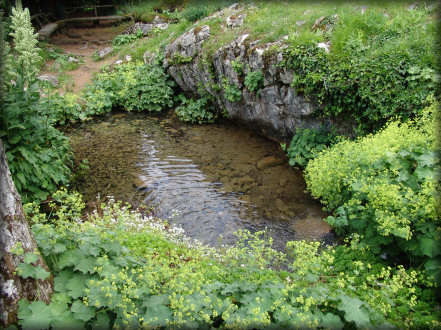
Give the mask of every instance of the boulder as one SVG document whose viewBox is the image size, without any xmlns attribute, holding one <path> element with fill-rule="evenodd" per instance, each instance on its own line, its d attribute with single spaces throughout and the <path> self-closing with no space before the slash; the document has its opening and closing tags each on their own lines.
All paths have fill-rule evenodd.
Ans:
<svg viewBox="0 0 441 330">
<path fill-rule="evenodd" d="M 59 82 L 57 77 L 53 75 L 49 74 L 45 74 L 38 76 L 38 78 L 41 81 L 46 81 L 50 83 L 53 87 L 57 87 Z"/>
<path fill-rule="evenodd" d="M 99 58 L 103 58 L 109 54 L 113 52 L 113 47 L 106 47 L 97 52 L 97 54 Z"/>
<path fill-rule="evenodd" d="M 232 15 L 228 17 L 227 18 L 226 23 L 228 28 L 234 28 L 242 26 L 244 22 L 244 20 L 246 16 L 245 14 L 240 14 L 242 15 Z"/>
<path fill-rule="evenodd" d="M 284 58 L 284 52 L 287 47 L 284 39 L 272 43 L 262 44 L 257 40 L 250 40 L 249 35 L 245 34 L 239 36 L 230 43 L 221 47 L 208 59 L 202 55 L 204 42 L 210 38 L 210 28 L 207 24 L 192 29 L 178 37 L 171 43 L 165 47 L 163 66 L 181 89 L 186 92 L 198 95 L 201 87 L 212 96 L 217 107 L 224 110 L 231 119 L 242 122 L 266 137 L 279 141 L 285 141 L 290 138 L 298 128 L 317 128 L 323 125 L 338 125 L 337 121 L 333 119 L 316 117 L 314 112 L 319 106 L 296 91 L 291 85 L 294 75 L 293 71 L 280 65 Z M 250 91 L 243 85 L 246 74 L 260 70 L 263 74 L 263 85 L 259 91 Z M 238 89 L 241 93 L 241 99 L 235 102 L 231 102 L 225 93 L 225 80 L 230 87 Z M 322 22 L 326 26 L 333 23 L 339 16 L 324 17 L 316 21 L 318 27 Z M 237 72 L 233 67 L 233 63 L 240 63 L 244 70 Z M 325 51 L 329 51 L 330 44 L 326 44 L 321 46 L 325 47 Z"/>
<path fill-rule="evenodd" d="M 284 163 L 285 162 L 284 160 L 280 158 L 276 158 L 275 156 L 268 156 L 261 159 L 257 162 L 256 166 L 259 170 L 263 170 L 268 168 L 280 165 Z"/>
</svg>

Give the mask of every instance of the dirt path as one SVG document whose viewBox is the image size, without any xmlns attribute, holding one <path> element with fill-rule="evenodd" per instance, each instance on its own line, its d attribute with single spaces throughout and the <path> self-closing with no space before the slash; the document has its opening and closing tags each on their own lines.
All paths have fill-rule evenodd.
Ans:
<svg viewBox="0 0 441 330">
<path fill-rule="evenodd" d="M 96 51 L 104 48 L 110 46 L 114 37 L 124 31 L 130 23 L 125 23 L 115 26 L 101 26 L 95 27 L 92 25 L 86 25 L 79 27 L 64 28 L 51 37 L 50 43 L 48 47 L 52 45 L 68 54 L 72 54 L 79 58 L 83 61 L 77 69 L 70 71 L 61 72 L 57 70 L 53 60 L 47 63 L 41 73 L 54 75 L 64 82 L 59 88 L 59 92 L 68 91 L 78 94 L 91 80 L 94 74 L 100 70 L 103 66 L 113 63 L 117 58 L 117 56 L 108 57 L 103 60 L 98 61 L 94 60 L 93 56 Z"/>
</svg>

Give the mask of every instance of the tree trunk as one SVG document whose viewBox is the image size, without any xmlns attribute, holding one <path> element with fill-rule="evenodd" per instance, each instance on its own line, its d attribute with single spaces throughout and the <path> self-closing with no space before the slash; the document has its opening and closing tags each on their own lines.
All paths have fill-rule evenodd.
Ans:
<svg viewBox="0 0 441 330">
<path fill-rule="evenodd" d="M 25 279 L 16 274 L 16 267 L 23 262 L 23 255 L 19 256 L 11 253 L 11 249 L 21 246 L 25 252 L 34 252 L 38 250 L 36 242 L 24 215 L 20 197 L 15 188 L 7 163 L 2 141 L 0 139 L 0 259 L 0 326 L 7 326 L 16 322 L 17 318 L 18 301 L 23 298 L 30 301 L 39 300 L 49 303 L 52 292 L 52 275 L 49 279 L 43 280 L 37 280 L 30 278 Z M 32 265 L 38 265 L 48 271 L 48 268 L 41 256 L 38 261 Z"/>
</svg>

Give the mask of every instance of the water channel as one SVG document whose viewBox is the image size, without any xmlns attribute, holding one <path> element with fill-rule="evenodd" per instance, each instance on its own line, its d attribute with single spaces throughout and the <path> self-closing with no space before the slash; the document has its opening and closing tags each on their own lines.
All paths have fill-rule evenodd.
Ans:
<svg viewBox="0 0 441 330">
<path fill-rule="evenodd" d="M 183 227 L 187 235 L 208 244 L 217 245 L 222 235 L 222 243 L 232 243 L 235 239 L 233 233 L 239 229 L 247 229 L 253 232 L 267 228 L 274 239 L 274 246 L 282 250 L 287 241 L 303 239 L 327 241 L 332 240 L 329 227 L 322 219 L 326 216 L 319 203 L 313 200 L 305 191 L 305 185 L 301 172 L 290 167 L 278 144 L 257 135 L 248 129 L 227 123 L 198 126 L 185 125 L 172 118 L 150 116 L 146 114 L 112 113 L 99 120 L 76 127 L 68 132 L 77 161 L 87 158 L 90 167 L 88 174 L 77 185 L 87 202 L 95 200 L 98 194 L 103 198 L 110 196 L 129 203 L 136 207 L 143 206 L 153 207 L 155 215 Z"/>
</svg>

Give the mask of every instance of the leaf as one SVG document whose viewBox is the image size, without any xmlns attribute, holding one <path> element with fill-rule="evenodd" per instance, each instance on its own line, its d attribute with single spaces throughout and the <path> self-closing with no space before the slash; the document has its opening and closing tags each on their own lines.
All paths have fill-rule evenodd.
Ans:
<svg viewBox="0 0 441 330">
<path fill-rule="evenodd" d="M 110 327 L 110 319 L 106 311 L 100 311 L 102 312 L 98 312 L 97 315 L 96 320 L 92 322 L 92 329 L 109 329 Z"/>
<path fill-rule="evenodd" d="M 30 264 L 36 262 L 38 260 L 39 256 L 37 254 L 31 253 L 26 253 L 24 257 L 24 261 L 26 264 Z"/>
<path fill-rule="evenodd" d="M 321 323 L 320 326 L 330 329 L 342 329 L 344 325 L 339 316 L 331 313 L 327 313 L 326 315 L 325 313 L 321 319 Z"/>
<path fill-rule="evenodd" d="M 338 305 L 338 309 L 346 313 L 344 316 L 346 321 L 351 322 L 355 322 L 356 326 L 364 327 L 368 326 L 370 321 L 367 311 L 364 307 L 364 303 L 360 300 L 356 298 L 352 298 L 345 295 L 339 295 L 340 301 Z"/>
<path fill-rule="evenodd" d="M 33 266 L 29 264 L 23 263 L 18 266 L 17 267 L 18 274 L 23 278 L 33 278 L 35 273 L 34 266 Z"/>
<path fill-rule="evenodd" d="M 74 276 L 74 273 L 70 270 L 64 270 L 58 274 L 54 279 L 54 287 L 55 291 L 62 292 L 66 292 L 67 290 L 66 285 L 70 279 Z"/>
<path fill-rule="evenodd" d="M 85 274 L 88 273 L 93 273 L 93 270 L 96 264 L 94 259 L 90 258 L 83 258 L 79 263 L 75 265 L 74 269 L 77 270 L 78 270 Z"/>
<path fill-rule="evenodd" d="M 432 258 L 440 254 L 440 242 L 441 241 L 426 237 L 424 237 L 419 240 L 420 246 L 420 248 L 423 254 L 431 258 Z"/>
<path fill-rule="evenodd" d="M 61 270 L 66 267 L 71 266 L 75 266 L 83 260 L 84 256 L 82 252 L 78 249 L 73 249 L 75 250 L 69 250 L 62 254 L 57 264 L 56 265 L 57 269 Z"/>
<path fill-rule="evenodd" d="M 53 245 L 53 252 L 57 254 L 62 253 L 66 251 L 66 247 L 65 245 L 60 243 L 57 243 Z"/>
<path fill-rule="evenodd" d="M 29 304 L 28 309 L 28 313 L 22 313 L 21 316 L 25 318 L 20 320 L 19 323 L 24 329 L 48 329 L 53 318 L 51 311 L 48 305 L 40 301 L 36 301 Z"/>
<path fill-rule="evenodd" d="M 47 279 L 50 275 L 50 272 L 47 271 L 43 268 L 39 266 L 36 266 L 34 272 L 34 278 L 37 279 L 43 280 Z"/>
<path fill-rule="evenodd" d="M 95 314 L 94 308 L 84 305 L 81 301 L 77 300 L 72 305 L 71 310 L 74 314 L 74 317 L 83 321 L 86 322 L 92 318 Z"/>
<path fill-rule="evenodd" d="M 68 281 L 66 285 L 66 289 L 68 289 L 68 293 L 71 297 L 75 299 L 80 297 L 84 295 L 84 290 L 86 286 L 87 277 L 84 276 L 79 274 L 75 274 L 73 278 Z"/>
</svg>

